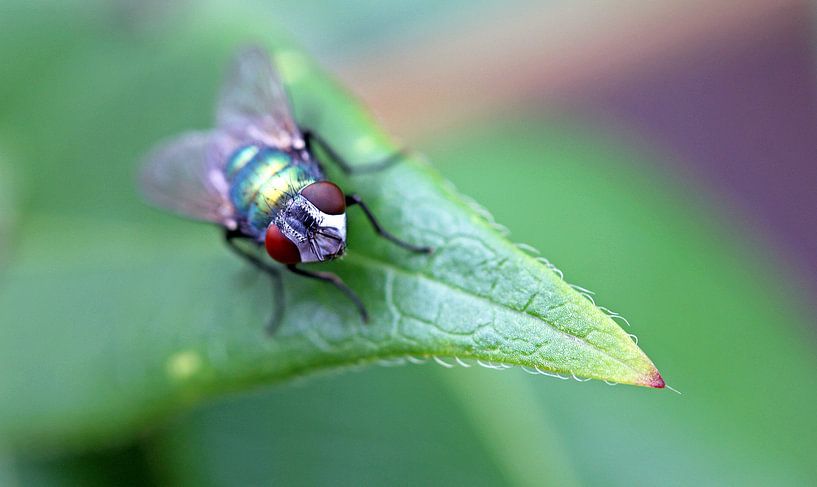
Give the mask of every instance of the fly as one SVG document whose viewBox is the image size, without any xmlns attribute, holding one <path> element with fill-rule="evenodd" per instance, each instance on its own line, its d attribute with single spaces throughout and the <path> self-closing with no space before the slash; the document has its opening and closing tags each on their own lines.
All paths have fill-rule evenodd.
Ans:
<svg viewBox="0 0 817 487">
<path fill-rule="evenodd" d="M 273 278 L 274 312 L 268 327 L 271 332 L 279 324 L 283 314 L 283 288 L 279 266 L 275 266 L 237 244 L 237 240 L 246 240 L 265 248 L 268 255 L 291 273 L 332 284 L 354 303 L 363 321 L 368 321 L 367 311 L 357 294 L 335 274 L 304 269 L 299 264 L 332 260 L 342 256 L 346 249 L 346 209 L 350 206 L 359 206 L 378 235 L 412 252 L 431 253 L 431 248 L 405 242 L 383 229 L 370 209 L 358 195 L 345 193 L 334 183 L 327 181 L 314 149 L 319 148 L 346 173 L 370 172 L 388 167 L 400 158 L 401 153 L 364 165 L 350 166 L 318 133 L 296 125 L 285 89 L 268 55 L 260 48 L 252 47 L 238 53 L 217 102 L 216 129 L 184 133 L 158 146 L 148 157 L 141 175 L 141 189 L 149 202 L 184 216 L 217 224 L 223 228 L 226 243 L 238 255 Z"/>
</svg>

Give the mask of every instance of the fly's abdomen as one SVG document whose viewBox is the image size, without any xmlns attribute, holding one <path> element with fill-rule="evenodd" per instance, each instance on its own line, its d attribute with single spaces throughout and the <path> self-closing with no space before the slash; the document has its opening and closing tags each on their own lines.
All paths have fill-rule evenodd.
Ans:
<svg viewBox="0 0 817 487">
<path fill-rule="evenodd" d="M 315 174 L 306 167 L 295 162 L 289 153 L 271 148 L 261 148 L 257 146 L 247 146 L 239 149 L 234 153 L 226 167 L 226 173 L 231 185 L 230 194 L 231 201 L 244 225 L 246 231 L 259 238 L 263 235 L 267 227 L 284 205 L 302 189 L 309 184 L 316 181 Z"/>
</svg>

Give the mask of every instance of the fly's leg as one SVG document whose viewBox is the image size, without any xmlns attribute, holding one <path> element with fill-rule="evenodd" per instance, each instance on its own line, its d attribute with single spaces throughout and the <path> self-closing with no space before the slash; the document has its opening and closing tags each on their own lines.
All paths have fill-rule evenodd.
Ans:
<svg viewBox="0 0 817 487">
<path fill-rule="evenodd" d="M 317 146 L 324 152 L 348 175 L 352 175 L 377 172 L 385 169 L 397 163 L 408 154 L 408 150 L 401 150 L 381 160 L 364 164 L 352 165 L 347 162 L 326 140 L 316 133 L 308 130 L 303 130 L 302 132 L 307 149 L 312 153 L 314 148 Z"/>
<path fill-rule="evenodd" d="M 404 241 L 400 239 L 384 229 L 380 224 L 370 209 L 357 194 L 351 194 L 346 196 L 346 202 L 347 206 L 357 205 L 361 208 L 377 234 L 382 237 L 399 246 L 412 252 L 429 254 L 434 250 L 430 247 L 426 246 L 418 246 Z"/>
<path fill-rule="evenodd" d="M 270 276 L 272 281 L 273 301 L 273 313 L 266 328 L 266 330 L 271 336 L 280 325 L 283 316 L 284 306 L 284 292 L 281 274 L 278 269 L 264 262 L 255 255 L 240 247 L 235 241 L 239 239 L 248 239 L 250 238 L 246 235 L 237 231 L 226 230 L 225 235 L 225 240 L 230 249 L 258 269 Z"/>
<path fill-rule="evenodd" d="M 295 274 L 305 277 L 325 282 L 331 284 L 344 294 L 348 299 L 354 303 L 364 323 L 368 323 L 368 313 L 363 303 L 354 291 L 342 281 L 340 277 L 332 273 L 324 272 L 311 271 L 299 268 L 295 265 L 291 264 L 286 268 Z"/>
</svg>

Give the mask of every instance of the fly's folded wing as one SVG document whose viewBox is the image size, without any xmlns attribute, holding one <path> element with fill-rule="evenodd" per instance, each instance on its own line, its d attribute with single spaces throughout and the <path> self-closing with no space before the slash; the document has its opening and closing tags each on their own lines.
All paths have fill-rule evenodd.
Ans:
<svg viewBox="0 0 817 487">
<path fill-rule="evenodd" d="M 228 186 L 223 170 L 226 154 L 234 144 L 230 137 L 216 132 L 189 132 L 158 145 L 147 157 L 140 173 L 140 189 L 147 200 L 155 205 L 186 217 L 215 223 L 231 229 L 236 227 L 234 208 L 230 202 Z"/>
<path fill-rule="evenodd" d="M 254 46 L 241 50 L 235 57 L 218 100 L 216 120 L 219 129 L 239 140 L 252 140 L 268 146 L 284 149 L 303 147 L 302 136 L 293 117 L 287 93 L 268 53 L 262 48 Z"/>
<path fill-rule="evenodd" d="M 217 128 L 207 132 L 188 132 L 159 145 L 147 158 L 141 174 L 140 187 L 146 199 L 158 206 L 190 218 L 212 222 L 234 230 L 238 225 L 235 210 L 229 199 L 229 183 L 226 178 L 225 167 L 234 151 L 243 145 L 252 144 L 281 149 L 302 148 L 304 143 L 302 136 L 292 115 L 286 91 L 269 55 L 260 46 L 242 49 L 235 57 L 218 99 L 216 119 Z"/>
</svg>

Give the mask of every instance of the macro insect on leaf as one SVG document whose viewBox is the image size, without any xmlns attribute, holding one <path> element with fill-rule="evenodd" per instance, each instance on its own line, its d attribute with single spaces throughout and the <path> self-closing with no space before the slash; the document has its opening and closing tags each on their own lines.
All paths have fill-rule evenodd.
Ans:
<svg viewBox="0 0 817 487">
<path fill-rule="evenodd" d="M 329 261 L 343 256 L 346 249 L 346 209 L 350 206 L 359 206 L 378 235 L 412 252 L 431 253 L 431 248 L 406 242 L 385 230 L 363 200 L 355 194 L 346 195 L 337 185 L 326 180 L 321 163 L 315 156 L 315 148 L 319 148 L 347 174 L 382 170 L 399 161 L 401 152 L 381 160 L 350 166 L 332 147 L 324 136 L 297 124 L 293 117 L 286 91 L 268 54 L 262 48 L 250 47 L 238 52 L 217 104 L 216 129 L 188 132 L 159 145 L 148 157 L 141 174 L 141 188 L 147 199 L 156 205 L 194 219 L 211 222 L 223 227 L 226 242 L 234 252 L 273 278 L 274 311 L 267 329 L 275 330 L 283 315 L 283 290 L 280 267 L 267 262 L 256 253 L 237 244 L 237 240 L 246 240 L 265 248 L 270 257 L 292 273 L 332 284 L 355 304 L 364 322 L 368 320 L 367 311 L 359 297 L 335 274 L 304 269 L 298 264 Z"/>
</svg>

